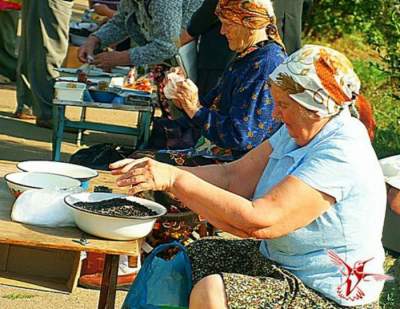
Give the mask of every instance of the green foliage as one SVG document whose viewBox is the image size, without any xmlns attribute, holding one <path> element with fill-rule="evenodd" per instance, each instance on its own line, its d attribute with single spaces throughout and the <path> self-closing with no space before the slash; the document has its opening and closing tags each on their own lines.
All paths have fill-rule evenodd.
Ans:
<svg viewBox="0 0 400 309">
<path fill-rule="evenodd" d="M 352 1 L 344 0 L 315 0 L 311 13 L 306 19 L 305 30 L 306 36 L 321 40 L 335 41 L 347 34 L 362 33 L 365 41 L 377 50 L 382 60 L 384 65 L 377 64 L 379 69 L 390 73 L 389 79 L 394 92 L 400 95 L 399 91 L 400 73 L 400 4 L 399 0 L 356 0 Z"/>
<path fill-rule="evenodd" d="M 374 113 L 377 124 L 377 128 L 373 145 L 378 157 L 381 158 L 400 153 L 400 126 L 398 122 L 400 119 L 400 103 L 393 94 L 393 90 L 388 84 L 389 74 L 378 69 L 377 63 L 370 60 L 363 60 L 357 59 L 353 61 L 354 68 L 361 81 L 362 87 L 362 92 L 368 99 L 374 107 Z"/>
</svg>

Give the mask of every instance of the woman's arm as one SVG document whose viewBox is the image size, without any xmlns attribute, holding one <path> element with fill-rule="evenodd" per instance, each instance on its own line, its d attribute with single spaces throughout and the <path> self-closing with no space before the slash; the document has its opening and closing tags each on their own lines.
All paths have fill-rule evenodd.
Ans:
<svg viewBox="0 0 400 309">
<path fill-rule="evenodd" d="M 255 188 L 268 162 L 269 155 L 272 153 L 272 148 L 268 140 L 246 154 L 242 158 L 232 162 L 223 164 L 192 167 L 178 167 L 181 169 L 189 172 L 205 181 L 225 190 L 241 196 L 247 199 L 251 199 L 254 193 Z"/>
<path fill-rule="evenodd" d="M 400 215 L 400 191 L 396 188 L 393 187 L 389 185 L 387 198 L 388 200 L 389 206 L 391 207 L 392 211 L 398 215 Z"/>
<path fill-rule="evenodd" d="M 156 64 L 168 59 L 176 54 L 180 45 L 180 38 L 182 19 L 182 5 L 183 0 L 166 1 L 164 0 L 157 0 L 151 2 L 149 6 L 149 13 L 153 21 L 151 31 L 152 37 L 149 43 L 139 47 L 130 48 L 130 57 L 132 65 Z"/>
<path fill-rule="evenodd" d="M 100 41 L 102 47 L 107 47 L 115 43 L 117 43 L 128 37 L 129 35 L 126 30 L 125 25 L 125 11 L 123 11 L 123 7 L 122 2 L 118 9 L 118 10 L 110 20 L 109 20 L 103 25 L 95 32 L 90 35 L 97 37 Z"/>
<path fill-rule="evenodd" d="M 295 177 L 289 176 L 276 186 L 262 198 L 251 201 L 233 193 L 214 186 L 188 172 L 180 173 L 173 185 L 171 192 L 186 206 L 205 218 L 218 228 L 224 229 L 240 237 L 244 236 L 265 239 L 281 237 L 301 227 L 306 226 L 322 214 L 334 203 L 334 199 L 328 195 L 314 189 Z M 243 178 L 240 183 L 244 184 L 245 180 Z"/>
</svg>

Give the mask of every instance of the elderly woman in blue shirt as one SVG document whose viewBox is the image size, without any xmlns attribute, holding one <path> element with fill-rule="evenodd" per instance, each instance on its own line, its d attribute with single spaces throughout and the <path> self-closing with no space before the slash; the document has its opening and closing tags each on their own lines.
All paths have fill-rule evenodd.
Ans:
<svg viewBox="0 0 400 309">
<path fill-rule="evenodd" d="M 361 308 L 378 308 L 378 300 L 385 279 L 391 279 L 383 273 L 384 252 L 381 241 L 386 201 L 384 178 L 369 137 L 373 135 L 373 120 L 365 116 L 371 116 L 371 110 L 359 94 L 360 83 L 349 61 L 342 54 L 327 47 L 308 45 L 293 54 L 271 73 L 270 89 L 275 100 L 274 117 L 285 123 L 273 136 L 239 160 L 227 164 L 179 168 L 146 158 L 137 160 L 126 159 L 112 164 L 113 174 L 118 175 L 117 185 L 129 187 L 129 194 L 135 194 L 143 190 L 164 190 L 172 193 L 188 207 L 222 230 L 243 238 L 234 240 L 209 238 L 200 240 L 187 247 L 192 263 L 194 286 L 190 298 L 190 308 L 341 308 L 345 306 Z"/>
<path fill-rule="evenodd" d="M 99 67 L 107 70 L 118 65 L 132 65 L 137 66 L 149 64 L 157 64 L 169 59 L 175 55 L 178 50 L 181 31 L 186 28 L 192 15 L 201 5 L 204 0 L 121 0 L 117 14 L 97 31 L 89 37 L 85 44 L 81 46 L 78 56 L 82 62 L 87 62 L 88 56 L 93 56 L 94 50 L 98 47 L 106 47 L 119 42 L 129 37 L 138 45 L 126 51 L 118 51 L 104 52 L 94 56 L 94 64 Z"/>
</svg>

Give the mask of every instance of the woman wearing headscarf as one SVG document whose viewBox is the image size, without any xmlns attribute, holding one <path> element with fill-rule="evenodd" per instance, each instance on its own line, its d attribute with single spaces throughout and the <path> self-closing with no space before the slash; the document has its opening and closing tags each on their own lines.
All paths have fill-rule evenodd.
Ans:
<svg viewBox="0 0 400 309">
<path fill-rule="evenodd" d="M 196 84 L 199 90 L 199 95 L 206 95 L 210 90 L 216 86 L 225 68 L 233 59 L 235 54 L 229 47 L 226 37 L 220 33 L 221 27 L 221 22 L 214 12 L 218 4 L 219 0 L 205 0 L 202 5 L 193 15 L 185 32 L 181 33 L 181 44 L 183 45 L 193 40 L 197 39 L 198 43 L 197 66 L 197 77 Z"/>
<path fill-rule="evenodd" d="M 203 0 L 121 0 L 116 14 L 96 32 L 89 36 L 88 40 L 79 49 L 78 58 L 85 63 L 94 59 L 91 63 L 107 71 L 116 66 L 123 65 L 136 66 L 153 65 L 152 69 L 156 85 L 160 85 L 166 71 L 173 65 L 177 64 L 173 57 L 178 53 L 180 42 L 180 34 L 186 27 L 192 15 L 202 4 Z M 106 51 L 94 55 L 94 51 L 99 48 L 103 48 L 121 42 L 129 37 L 135 46 L 127 50 L 121 51 Z M 170 119 L 180 114 L 170 107 L 169 103 L 159 91 L 159 103 L 163 116 Z"/>
<path fill-rule="evenodd" d="M 221 33 L 227 37 L 230 49 L 237 52 L 237 56 L 226 68 L 218 85 L 205 96 L 199 96 L 197 88 L 189 79 L 178 84 L 174 104 L 183 110 L 186 116 L 175 121 L 165 120 L 166 125 L 160 130 L 153 128 L 153 136 L 160 137 L 165 131 L 168 137 L 168 142 L 177 141 L 174 148 L 179 150 L 137 151 L 130 156 L 134 158 L 151 157 L 158 161 L 181 166 L 194 166 L 231 161 L 241 157 L 247 152 L 260 144 L 278 129 L 281 123 L 271 117 L 274 104 L 267 82 L 270 74 L 286 57 L 283 45 L 276 28 L 273 10 L 270 0 L 259 1 L 255 0 L 221 0 L 218 5 L 216 12 L 222 24 Z M 172 233 L 165 221 L 160 225 L 160 229 L 153 232 L 154 239 L 148 239 L 152 245 L 176 239 L 184 242 L 188 239 L 192 227 L 197 224 L 197 220 L 188 224 L 178 219 L 181 230 L 177 233 Z M 169 212 L 183 211 L 187 210 L 181 202 L 162 192 L 144 193 L 147 198 L 153 198 L 158 202 L 168 207 Z M 185 141 L 186 135 L 173 135 L 173 129 L 172 125 L 176 125 L 180 128 L 194 128 L 200 132 L 201 136 L 194 147 L 189 148 L 179 147 L 182 140 Z"/>
<path fill-rule="evenodd" d="M 283 45 L 276 28 L 271 0 L 220 0 L 215 12 L 222 24 L 221 33 L 226 36 L 231 50 L 238 54 L 225 70 L 219 83 L 206 96 L 199 96 L 197 87 L 189 79 L 178 83 L 174 103 L 185 112 L 186 116 L 177 121 L 181 127 L 188 127 L 193 126 L 201 131 L 202 136 L 195 147 L 181 151 L 161 151 L 156 154 L 157 159 L 168 162 L 173 162 L 178 165 L 196 165 L 221 161 L 229 161 L 240 157 L 269 137 L 279 128 L 280 122 L 272 119 L 273 101 L 267 82 L 270 74 L 286 57 Z"/>
<path fill-rule="evenodd" d="M 347 58 L 338 52 L 327 47 L 308 45 L 293 54 L 270 75 L 270 88 L 275 101 L 274 116 L 285 123 L 273 136 L 239 160 L 224 165 L 178 168 L 149 159 L 133 160 L 128 159 L 112 164 L 113 174 L 121 175 L 117 180 L 118 186 L 128 186 L 130 194 L 151 189 L 172 192 L 188 207 L 203 216 L 218 228 L 245 239 L 206 238 L 193 243 L 187 248 L 192 262 L 194 287 L 190 299 L 190 308 L 339 308 L 346 306 L 361 308 L 379 308 L 378 301 L 385 280 L 390 279 L 383 271 L 384 252 L 381 239 L 386 202 L 384 178 L 370 140 L 373 135 L 374 125 L 370 107 L 360 94 L 360 82 Z M 363 118 L 364 124 L 357 117 Z"/>
</svg>

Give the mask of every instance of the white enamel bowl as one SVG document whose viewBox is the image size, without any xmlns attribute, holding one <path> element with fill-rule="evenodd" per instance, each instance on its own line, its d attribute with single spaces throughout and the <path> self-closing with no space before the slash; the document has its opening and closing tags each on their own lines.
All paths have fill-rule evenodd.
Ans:
<svg viewBox="0 0 400 309">
<path fill-rule="evenodd" d="M 384 158 L 380 160 L 379 160 L 385 179 L 392 177 L 400 176 L 400 155 L 394 155 L 396 156 L 392 156 Z"/>
<path fill-rule="evenodd" d="M 398 189 L 400 189 L 400 155 L 394 155 L 396 156 L 392 156 L 381 159 L 379 162 L 383 172 L 386 183 Z"/>
<path fill-rule="evenodd" d="M 47 173 L 29 172 L 16 172 L 8 174 L 4 177 L 7 183 L 9 189 L 12 194 L 17 197 L 23 192 L 30 189 L 69 189 L 73 188 L 80 187 L 81 183 L 80 181 L 69 177 Z"/>
<path fill-rule="evenodd" d="M 103 238 L 115 240 L 131 240 L 141 238 L 149 234 L 150 233 L 157 218 L 165 214 L 167 210 L 161 205 L 155 202 L 144 199 L 130 196 L 99 192 L 91 193 L 84 192 L 66 196 L 64 200 L 72 211 L 76 225 L 82 230 L 90 234 Z M 107 200 L 114 198 L 124 198 L 141 204 L 158 213 L 154 216 L 140 217 L 117 217 L 94 213 L 76 206 L 74 204 L 78 202 L 93 202 Z"/>
<path fill-rule="evenodd" d="M 22 171 L 29 172 L 43 172 L 60 175 L 67 176 L 78 180 L 82 182 L 82 187 L 87 190 L 89 180 L 93 178 L 98 176 L 98 171 L 82 166 L 74 164 L 54 161 L 42 161 L 38 160 L 36 161 L 27 161 L 21 162 L 17 164 L 17 168 Z"/>
</svg>

